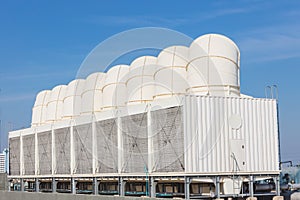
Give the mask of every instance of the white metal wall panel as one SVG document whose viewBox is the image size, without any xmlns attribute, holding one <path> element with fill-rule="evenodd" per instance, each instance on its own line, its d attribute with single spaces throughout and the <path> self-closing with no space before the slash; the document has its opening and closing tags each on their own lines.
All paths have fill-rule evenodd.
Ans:
<svg viewBox="0 0 300 200">
<path fill-rule="evenodd" d="M 184 164 L 184 148 L 183 127 L 182 110 L 182 106 L 178 106 L 150 112 L 151 113 L 153 142 L 153 151 L 154 155 L 153 172 L 183 172 L 185 167 Z"/>
<path fill-rule="evenodd" d="M 148 147 L 147 124 L 147 113 L 140 113 L 142 114 L 137 114 L 124 117 L 121 118 L 122 124 L 122 129 L 123 151 L 123 160 L 124 162 L 122 168 L 122 172 L 130 172 L 128 173 L 143 172 L 141 173 L 148 171 Z"/>
<path fill-rule="evenodd" d="M 92 125 L 91 123 L 83 125 L 77 126 L 74 127 L 74 134 L 75 154 L 75 173 L 78 174 L 89 174 L 93 173 L 92 166 L 92 158 L 93 154 L 92 147 L 93 149 L 92 140 Z"/>
<path fill-rule="evenodd" d="M 9 139 L 9 169 L 10 175 L 20 175 L 20 137 L 14 137 Z"/>
<path fill-rule="evenodd" d="M 55 139 L 56 157 L 56 169 L 53 171 L 57 174 L 70 174 L 70 128 L 60 128 L 62 129 L 57 129 L 53 132 L 55 132 Z"/>
<path fill-rule="evenodd" d="M 278 173 L 278 138 L 277 115 L 276 104 L 275 100 L 244 98 L 193 96 L 186 96 L 184 108 L 185 106 L 184 116 L 185 126 L 184 130 L 185 140 L 185 160 L 186 172 L 200 173 L 219 172 L 269 172 Z"/>
<path fill-rule="evenodd" d="M 23 137 L 23 147 L 24 165 L 24 175 L 34 175 L 35 173 L 35 136 L 36 135 L 32 134 Z"/>
<path fill-rule="evenodd" d="M 39 174 L 44 175 L 51 174 L 52 172 L 52 139 L 51 131 L 47 131 L 47 132 L 38 133 L 37 136 L 38 140 L 38 144 L 39 162 Z"/>
<path fill-rule="evenodd" d="M 118 119 L 114 118 L 113 119 L 109 119 L 97 122 L 96 121 L 97 139 L 97 172 L 104 173 L 117 173 L 118 171 L 118 143 L 117 128 L 118 130 L 117 124 L 117 120 Z"/>
</svg>

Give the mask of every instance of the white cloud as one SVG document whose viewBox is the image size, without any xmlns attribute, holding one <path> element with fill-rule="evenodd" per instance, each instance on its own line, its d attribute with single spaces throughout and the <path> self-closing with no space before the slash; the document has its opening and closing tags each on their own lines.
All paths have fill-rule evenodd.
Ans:
<svg viewBox="0 0 300 200">
<path fill-rule="evenodd" d="M 281 24 L 262 28 L 258 28 L 249 31 L 245 34 L 241 35 L 237 42 L 243 54 L 247 55 L 248 61 L 251 62 L 272 61 L 277 60 L 300 57 L 300 35 L 296 34 L 300 32 L 300 27 L 293 24 L 286 24 L 282 25 Z"/>
<path fill-rule="evenodd" d="M 161 17 L 149 15 L 121 16 L 91 16 L 84 20 L 84 22 L 103 25 L 110 26 L 130 25 L 135 26 L 155 26 L 174 27 L 186 24 L 193 24 L 201 22 L 207 20 L 229 15 L 239 14 L 253 11 L 253 8 L 248 7 L 246 8 L 224 8 L 212 10 L 208 12 L 207 11 L 194 14 L 193 13 L 185 14 L 184 17 Z"/>
</svg>

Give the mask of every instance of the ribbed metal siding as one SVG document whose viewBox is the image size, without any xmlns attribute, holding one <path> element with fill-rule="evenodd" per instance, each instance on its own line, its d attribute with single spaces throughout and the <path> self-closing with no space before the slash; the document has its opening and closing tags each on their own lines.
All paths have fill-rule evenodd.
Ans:
<svg viewBox="0 0 300 200">
<path fill-rule="evenodd" d="M 186 152 L 185 159 L 186 172 L 206 173 L 209 172 L 236 172 L 240 171 L 251 172 L 278 172 L 278 148 L 276 103 L 274 100 L 243 98 L 192 96 L 185 97 L 184 116 L 185 126 L 184 130 L 185 138 L 185 148 Z M 240 116 L 242 124 L 240 128 L 236 129 L 232 128 L 229 121 L 233 115 Z"/>
</svg>

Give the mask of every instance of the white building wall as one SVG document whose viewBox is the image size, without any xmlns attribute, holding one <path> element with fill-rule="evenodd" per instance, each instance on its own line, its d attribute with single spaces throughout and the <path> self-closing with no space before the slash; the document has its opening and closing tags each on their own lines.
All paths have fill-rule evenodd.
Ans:
<svg viewBox="0 0 300 200">
<path fill-rule="evenodd" d="M 5 173 L 5 163 L 6 165 L 5 160 L 5 154 L 1 153 L 0 154 L 0 173 Z"/>
<path fill-rule="evenodd" d="M 225 98 L 219 97 L 193 96 L 187 96 L 184 105 L 184 123 L 185 153 L 186 151 L 185 160 L 186 172 L 193 173 L 234 172 L 274 172 L 279 171 L 278 166 L 278 139 L 276 101 L 267 99 L 232 98 L 234 97 Z"/>
<path fill-rule="evenodd" d="M 45 126 L 38 131 L 38 150 L 39 154 L 47 153 L 49 157 L 49 162 L 44 163 L 43 155 L 38 155 L 40 168 L 47 165 L 47 169 L 39 170 L 41 175 L 55 175 L 60 176 L 64 175 L 99 174 L 113 174 L 117 176 L 121 173 L 125 174 L 132 173 L 143 175 L 143 166 L 147 166 L 151 174 L 168 173 L 181 175 L 185 173 L 202 175 L 209 174 L 255 173 L 270 174 L 278 174 L 278 139 L 276 101 L 267 99 L 199 96 L 184 96 L 181 104 L 171 105 L 171 99 L 161 99 L 169 102 L 169 106 L 161 104 L 158 111 L 156 104 L 148 105 L 151 112 L 143 117 L 143 124 L 133 116 L 143 116 L 144 109 L 139 109 L 134 115 L 128 116 L 128 113 L 120 114 L 117 122 L 114 114 L 108 118 L 104 115 L 96 118 L 95 132 L 97 141 L 97 152 L 93 153 L 91 138 L 87 141 L 87 137 L 92 130 L 91 125 L 93 117 L 80 118 L 76 119 L 76 126 L 74 130 L 74 140 L 70 138 L 72 123 L 62 123 L 55 126 Z M 11 149 L 10 153 L 16 160 L 11 160 L 13 172 L 12 176 L 25 175 L 34 175 L 30 168 L 34 169 L 34 159 L 29 159 L 30 152 L 34 152 L 33 146 L 37 141 L 28 139 L 35 134 L 35 129 L 27 129 L 11 132 L 9 136 Z M 138 150 L 133 154 L 137 159 L 129 159 L 124 154 L 123 150 L 119 151 L 119 147 L 126 149 L 126 144 L 132 152 L 131 144 Z M 132 167 L 127 170 L 117 170 L 125 166 L 138 166 L 135 162 L 142 162 L 143 157 L 145 162 L 136 172 Z M 50 150 L 40 148 L 47 143 L 47 148 L 54 145 L 56 153 L 52 156 Z M 118 139 L 117 131 L 124 134 L 128 140 Z M 48 141 L 43 144 L 42 135 L 47 133 Z M 85 165 L 78 165 L 78 157 L 85 161 Z M 86 158 L 80 155 L 81 151 L 90 153 Z M 20 142 L 15 143 L 21 147 L 13 146 L 15 139 L 21 138 Z M 54 139 L 50 141 L 50 132 L 53 128 Z M 136 132 L 150 126 L 153 127 L 143 132 L 144 136 L 140 131 Z M 97 161 L 94 165 L 95 170 L 91 171 L 93 159 Z M 151 161 L 149 167 L 146 160 Z M 181 140 L 184 145 L 179 145 Z M 78 127 L 84 128 L 79 131 Z M 158 162 L 158 158 L 163 158 Z M 157 129 L 158 125 L 162 128 Z M 56 143 L 51 145 L 52 141 Z M 21 169 L 19 173 L 18 166 Z M 135 135 L 132 133 L 140 133 Z"/>
</svg>

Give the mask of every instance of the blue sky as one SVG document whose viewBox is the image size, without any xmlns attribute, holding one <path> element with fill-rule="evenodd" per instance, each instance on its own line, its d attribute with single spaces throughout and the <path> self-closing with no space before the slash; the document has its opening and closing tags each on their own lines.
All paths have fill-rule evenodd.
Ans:
<svg viewBox="0 0 300 200">
<path fill-rule="evenodd" d="M 293 160 L 300 163 L 300 132 L 298 127 L 300 120 L 300 108 L 299 104 L 300 94 L 299 82 L 300 68 L 300 1 L 295 0 L 285 1 L 244 0 L 234 1 L 160 1 L 156 0 L 148 1 L 28 1 L 12 1 L 0 1 L 0 89 L 1 149 L 7 145 L 6 136 L 9 129 L 17 129 L 30 126 L 31 118 L 31 109 L 34 103 L 35 96 L 39 91 L 52 88 L 57 85 L 66 84 L 75 78 L 77 70 L 84 59 L 95 46 L 107 38 L 122 31 L 134 28 L 154 26 L 173 29 L 194 38 L 207 33 L 220 33 L 228 36 L 236 42 L 241 51 L 241 92 L 258 97 L 264 97 L 265 86 L 275 84 L 279 87 L 280 121 L 283 160 Z"/>
</svg>

